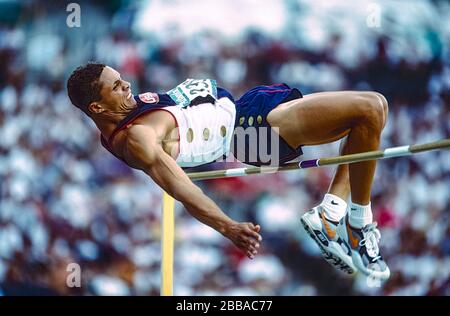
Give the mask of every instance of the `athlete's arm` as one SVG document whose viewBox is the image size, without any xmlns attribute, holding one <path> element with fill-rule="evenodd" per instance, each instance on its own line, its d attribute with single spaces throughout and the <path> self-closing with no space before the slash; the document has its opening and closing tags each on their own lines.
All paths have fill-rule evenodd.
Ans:
<svg viewBox="0 0 450 316">
<path fill-rule="evenodd" d="M 165 153 L 160 143 L 158 143 L 156 134 L 152 128 L 144 125 L 133 125 L 127 132 L 127 143 L 125 147 L 123 155 L 126 161 L 131 167 L 142 170 L 147 174 L 166 192 L 174 198 L 182 203 L 190 214 L 203 223 L 213 228 L 231 240 L 235 245 L 246 253 L 248 257 L 252 258 L 257 251 L 261 237 L 259 234 L 260 227 L 251 223 L 239 223 L 233 220 L 223 213 L 216 203 L 206 196 L 199 187 L 194 184 L 180 167 L 176 163 L 172 157 Z"/>
</svg>

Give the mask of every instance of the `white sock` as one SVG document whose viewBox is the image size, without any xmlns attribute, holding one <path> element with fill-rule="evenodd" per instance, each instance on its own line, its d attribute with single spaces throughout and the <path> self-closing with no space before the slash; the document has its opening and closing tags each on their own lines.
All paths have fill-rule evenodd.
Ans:
<svg viewBox="0 0 450 316">
<path fill-rule="evenodd" d="M 327 219 L 338 222 L 341 218 L 345 215 L 347 207 L 347 203 L 344 200 L 337 196 L 332 194 L 326 193 L 323 199 L 323 200 L 320 205 L 323 209 L 325 214 L 324 214 Z"/>
<path fill-rule="evenodd" d="M 371 208 L 371 204 L 369 201 L 369 204 L 364 206 L 351 202 L 350 206 L 349 215 L 349 225 L 355 228 L 362 228 L 368 224 L 372 223 L 373 219 L 373 216 Z"/>
</svg>

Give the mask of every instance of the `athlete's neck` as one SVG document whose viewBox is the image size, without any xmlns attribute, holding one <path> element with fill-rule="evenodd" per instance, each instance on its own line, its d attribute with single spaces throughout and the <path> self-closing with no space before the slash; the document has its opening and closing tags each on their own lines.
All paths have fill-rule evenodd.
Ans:
<svg viewBox="0 0 450 316">
<path fill-rule="evenodd" d="M 93 118 L 93 120 L 97 127 L 100 131 L 103 136 L 107 139 L 110 137 L 114 130 L 118 125 L 126 116 L 127 115 L 116 115 L 113 117 L 101 117 Z"/>
</svg>

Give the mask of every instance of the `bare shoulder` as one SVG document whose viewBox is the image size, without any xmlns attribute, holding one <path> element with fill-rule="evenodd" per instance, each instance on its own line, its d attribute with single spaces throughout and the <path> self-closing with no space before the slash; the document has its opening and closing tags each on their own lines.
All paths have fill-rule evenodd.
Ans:
<svg viewBox="0 0 450 316">
<path fill-rule="evenodd" d="M 154 140 L 156 141 L 156 133 L 155 129 L 151 126 L 150 125 L 138 124 L 134 124 L 127 129 L 126 142 L 127 144 L 131 144 L 143 142 L 148 142 Z"/>
<path fill-rule="evenodd" d="M 124 143 L 123 150 L 123 155 L 128 164 L 133 167 L 141 169 L 146 165 L 152 161 L 155 155 L 158 151 L 158 147 L 157 136 L 156 131 L 151 126 L 145 125 L 137 124 L 130 127 L 127 131 Z"/>
</svg>

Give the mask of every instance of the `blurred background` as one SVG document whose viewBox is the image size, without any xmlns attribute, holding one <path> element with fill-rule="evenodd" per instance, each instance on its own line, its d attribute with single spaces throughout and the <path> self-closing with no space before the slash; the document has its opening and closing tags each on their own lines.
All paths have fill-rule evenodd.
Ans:
<svg viewBox="0 0 450 316">
<path fill-rule="evenodd" d="M 254 85 L 285 82 L 306 94 L 321 91 L 346 90 L 375 90 L 384 94 L 390 103 L 390 116 L 382 138 L 382 148 L 450 138 L 450 2 L 437 0 L 387 1 L 264 0 L 78 1 L 80 12 L 78 24 L 73 9 L 66 10 L 70 1 L 0 0 L 0 295 L 159 295 L 160 273 L 161 190 L 144 174 L 132 170 L 108 153 L 99 143 L 99 132 L 83 113 L 70 104 L 65 88 L 66 80 L 74 68 L 90 60 L 97 60 L 116 68 L 131 83 L 134 94 L 150 91 L 164 92 L 188 78 L 214 78 L 237 97 Z M 363 277 L 343 275 L 321 259 L 319 248 L 308 239 L 299 222 L 300 215 L 321 201 L 335 170 L 330 168 L 204 182 L 199 184 L 233 219 L 260 223 L 264 240 L 260 254 L 252 261 L 247 259 L 226 239 L 213 230 L 191 218 L 178 202 L 176 209 L 174 295 L 450 295 L 450 150 L 381 161 L 377 168 L 372 201 L 375 217 L 382 232 L 381 249 L 392 273 L 390 280 L 384 284 L 369 282 Z M 304 159 L 338 155 L 338 143 L 304 148 Z M 81 287 L 67 287 L 66 281 L 69 263 L 78 263 L 81 269 Z"/>
</svg>

